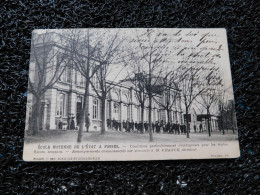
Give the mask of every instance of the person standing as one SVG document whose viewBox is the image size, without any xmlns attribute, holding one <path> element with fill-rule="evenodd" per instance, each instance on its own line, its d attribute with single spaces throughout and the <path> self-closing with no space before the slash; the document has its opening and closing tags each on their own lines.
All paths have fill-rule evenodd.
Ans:
<svg viewBox="0 0 260 195">
<path fill-rule="evenodd" d="M 167 122 L 165 130 L 164 134 L 165 133 L 171 132 L 170 131 L 170 122 Z"/>
<path fill-rule="evenodd" d="M 144 124 L 145 132 L 146 134 L 148 131 L 148 125 L 147 120 Z"/>
<path fill-rule="evenodd" d="M 175 132 L 174 128 L 174 124 L 173 122 L 170 126 L 170 132 L 168 133 L 174 134 Z"/>
<path fill-rule="evenodd" d="M 109 118 L 108 120 L 107 118 L 107 127 L 109 130 L 111 126 L 110 123 L 111 123 Z"/>
<path fill-rule="evenodd" d="M 180 134 L 180 129 L 181 125 L 177 122 L 176 125 L 176 129 L 179 136 Z"/>
<path fill-rule="evenodd" d="M 130 124 L 129 120 L 127 120 L 125 125 L 126 127 L 126 132 L 130 132 Z"/>
<path fill-rule="evenodd" d="M 88 112 L 86 119 L 85 123 L 86 121 L 86 132 L 90 131 L 89 130 L 90 124 L 90 114 Z"/>
<path fill-rule="evenodd" d="M 135 129 L 137 132 L 137 134 L 139 129 L 139 125 L 136 120 L 135 122 L 134 126 L 135 124 Z"/>
<path fill-rule="evenodd" d="M 67 130 L 70 130 L 71 119 L 70 116 L 68 116 L 67 121 Z"/>
<path fill-rule="evenodd" d="M 63 125 L 62 117 L 60 117 L 58 124 L 58 129 L 62 129 Z"/>
<path fill-rule="evenodd" d="M 153 121 L 152 123 L 152 128 L 153 134 L 155 131 L 155 125 Z"/>
<path fill-rule="evenodd" d="M 199 125 L 200 131 L 199 130 L 200 134 L 203 130 L 202 127 L 202 124 Z"/>
<path fill-rule="evenodd" d="M 75 122 L 74 118 L 76 117 L 72 117 L 70 128 L 71 130 L 75 130 Z"/>
<path fill-rule="evenodd" d="M 114 118 L 112 121 L 112 130 L 116 130 L 116 122 Z"/>
<path fill-rule="evenodd" d="M 130 124 L 130 131 L 133 132 L 134 130 L 134 128 L 135 124 L 133 120 L 132 121 Z"/>
<path fill-rule="evenodd" d="M 156 129 L 156 133 L 159 133 L 160 131 L 160 126 L 158 120 L 155 125 Z"/>
</svg>

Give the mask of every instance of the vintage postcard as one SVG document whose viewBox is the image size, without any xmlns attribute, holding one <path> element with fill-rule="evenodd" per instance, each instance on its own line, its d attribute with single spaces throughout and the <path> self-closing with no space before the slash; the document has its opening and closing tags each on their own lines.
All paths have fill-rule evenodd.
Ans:
<svg viewBox="0 0 260 195">
<path fill-rule="evenodd" d="M 32 34 L 30 63 L 28 83 L 27 106 L 24 148 L 23 157 L 24 161 L 118 161 L 151 160 L 196 159 L 235 158 L 240 156 L 231 74 L 228 49 L 226 30 L 219 28 L 212 29 L 136 28 L 92 28 L 84 29 L 35 30 Z"/>
</svg>

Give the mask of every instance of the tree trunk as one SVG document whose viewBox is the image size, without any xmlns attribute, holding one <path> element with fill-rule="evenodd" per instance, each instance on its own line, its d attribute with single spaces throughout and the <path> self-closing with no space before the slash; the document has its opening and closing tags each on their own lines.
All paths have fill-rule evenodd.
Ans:
<svg viewBox="0 0 260 195">
<path fill-rule="evenodd" d="M 211 135 L 211 127 L 210 122 L 211 118 L 210 120 L 211 116 L 210 118 L 209 108 L 207 108 L 207 114 L 208 118 L 207 116 L 208 120 L 208 131 L 210 137 Z"/>
<path fill-rule="evenodd" d="M 141 104 L 141 122 L 142 126 L 141 124 L 141 128 L 140 132 L 143 133 L 144 133 L 144 104 Z"/>
<path fill-rule="evenodd" d="M 32 132 L 34 136 L 38 135 L 39 127 L 39 119 L 40 113 L 41 107 L 40 109 L 41 103 L 41 98 L 39 97 L 35 99 L 37 100 L 36 101 L 33 107 L 32 116 Z"/>
<path fill-rule="evenodd" d="M 171 109 L 167 109 L 167 115 L 168 121 L 167 122 L 171 123 L 170 110 Z"/>
<path fill-rule="evenodd" d="M 188 108 L 186 105 L 186 128 L 187 138 L 189 138 L 189 134 L 188 121 Z"/>
<path fill-rule="evenodd" d="M 106 119 L 105 115 L 106 117 L 106 111 L 105 113 L 106 109 L 105 110 L 106 103 L 105 105 L 106 101 L 104 100 L 106 100 L 104 96 L 103 96 L 101 100 L 101 134 L 104 134 L 105 133 L 106 123 Z"/>
<path fill-rule="evenodd" d="M 83 107 L 81 111 L 81 116 L 79 129 L 78 134 L 77 142 L 82 142 L 82 135 L 84 127 L 86 115 L 86 113 L 90 112 L 89 111 L 89 79 L 86 79 L 86 83 L 84 96 Z"/>
<path fill-rule="evenodd" d="M 221 114 L 221 121 L 222 119 L 221 123 L 222 121 L 221 127 L 222 125 L 222 134 L 224 135 L 225 134 L 224 127 L 224 123 L 223 110 Z"/>
<path fill-rule="evenodd" d="M 149 139 L 151 143 L 153 141 L 152 126 L 152 98 L 150 94 L 149 97 L 149 114 L 148 118 L 149 124 Z"/>
<path fill-rule="evenodd" d="M 225 115 L 226 121 L 226 129 L 228 132 L 228 112 L 226 112 L 226 117 Z"/>
</svg>

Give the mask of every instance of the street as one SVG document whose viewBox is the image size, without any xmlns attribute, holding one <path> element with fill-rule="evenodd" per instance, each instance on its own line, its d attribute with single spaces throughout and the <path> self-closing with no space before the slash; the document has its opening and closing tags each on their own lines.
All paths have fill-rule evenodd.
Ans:
<svg viewBox="0 0 260 195">
<path fill-rule="evenodd" d="M 224 135 L 219 131 L 213 131 L 211 137 L 208 136 L 208 132 L 205 131 L 201 133 L 190 132 L 190 138 L 187 138 L 185 134 L 179 135 L 172 134 L 166 133 L 153 133 L 154 143 L 165 143 L 188 142 L 193 142 L 216 141 L 234 141 L 238 139 L 236 130 L 234 135 L 231 130 L 227 130 Z M 109 131 L 105 132 L 102 136 L 99 131 L 92 131 L 88 132 L 84 131 L 83 136 L 82 142 L 107 143 L 149 143 L 149 133 L 140 134 L 133 132 L 127 133 L 129 132 L 115 131 Z M 38 136 L 26 136 L 25 141 L 31 143 L 63 143 L 77 141 L 78 131 L 67 130 L 61 131 L 63 130 L 51 130 L 47 131 L 41 131 Z"/>
</svg>

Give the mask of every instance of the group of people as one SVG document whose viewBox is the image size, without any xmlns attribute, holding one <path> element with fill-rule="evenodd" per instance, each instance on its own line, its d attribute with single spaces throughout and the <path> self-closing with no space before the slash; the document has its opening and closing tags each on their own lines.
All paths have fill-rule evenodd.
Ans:
<svg viewBox="0 0 260 195">
<path fill-rule="evenodd" d="M 146 121 L 144 121 L 143 125 L 140 121 L 139 123 L 127 120 L 125 122 L 123 119 L 122 123 L 122 127 L 121 124 L 121 122 L 116 120 L 107 119 L 107 127 L 110 129 L 117 131 L 122 131 L 131 132 L 136 131 L 139 133 L 141 133 L 148 132 L 149 128 L 149 123 Z M 185 134 L 187 130 L 186 126 L 185 124 L 173 123 L 166 123 L 162 120 L 161 122 L 157 121 L 154 123 L 152 123 L 152 131 L 157 133 L 161 133 L 161 132 L 165 133 L 178 134 Z"/>
<path fill-rule="evenodd" d="M 67 128 L 65 129 L 70 130 L 76 130 L 75 117 L 72 117 L 68 116 L 67 121 L 67 123 L 63 121 L 62 117 L 61 116 L 58 122 L 58 129 L 62 130 L 63 129 L 63 125 L 66 124 L 67 124 Z"/>
<path fill-rule="evenodd" d="M 136 131 L 139 133 L 144 133 L 148 132 L 149 128 L 149 123 L 145 120 L 144 123 L 139 122 L 139 123 L 133 121 L 125 120 L 122 121 L 122 126 L 120 121 L 113 119 L 114 120 L 108 119 L 107 120 L 107 128 L 117 131 L 121 131 L 130 132 Z M 188 128 L 190 132 L 190 127 L 187 128 L 185 124 L 174 123 L 170 123 L 170 122 L 166 123 L 162 120 L 161 122 L 157 121 L 152 123 L 152 131 L 157 133 L 161 133 L 161 132 L 165 133 L 176 134 L 186 134 Z M 76 125 L 75 124 L 75 117 L 68 117 L 67 120 L 67 129 L 69 130 L 73 130 L 77 129 Z M 86 126 L 86 131 L 88 132 L 89 131 L 90 123 L 90 114 L 86 114 L 85 122 Z M 58 123 L 58 129 L 63 129 L 63 122 L 61 116 L 60 119 Z M 202 124 L 200 124 L 199 127 L 199 132 L 203 132 Z M 196 126 L 194 126 L 194 131 L 196 134 Z"/>
<path fill-rule="evenodd" d="M 64 123 L 64 122 L 61 116 L 59 119 L 58 124 L 58 129 L 63 129 L 64 126 L 62 125 L 67 124 L 67 127 L 66 129 L 69 130 L 76 130 L 79 128 L 76 125 L 75 121 L 75 117 L 73 115 L 72 117 L 68 116 L 67 121 L 67 123 Z M 86 125 L 86 129 L 87 133 L 89 131 L 90 123 L 90 114 L 86 114 L 85 125 Z"/>
</svg>

